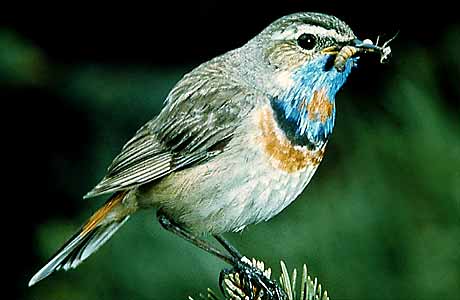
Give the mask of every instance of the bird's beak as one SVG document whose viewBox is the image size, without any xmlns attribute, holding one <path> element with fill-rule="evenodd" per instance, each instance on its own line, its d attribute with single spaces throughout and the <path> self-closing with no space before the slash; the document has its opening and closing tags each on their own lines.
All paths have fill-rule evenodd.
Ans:
<svg viewBox="0 0 460 300">
<path fill-rule="evenodd" d="M 373 44 L 371 40 L 366 39 L 366 40 L 353 39 L 340 45 L 329 47 L 322 50 L 322 54 L 335 55 L 334 64 L 338 70 L 343 70 L 344 65 L 349 58 L 357 56 L 368 53 L 375 53 L 380 55 L 380 62 L 382 63 L 386 62 L 391 54 L 391 49 L 387 44 L 394 39 L 394 37 L 380 46 L 377 44 Z"/>
<path fill-rule="evenodd" d="M 335 55 L 339 53 L 342 49 L 345 46 L 354 48 L 354 54 L 356 54 L 364 52 L 366 53 L 371 52 L 380 52 L 382 48 L 373 44 L 369 40 L 365 40 L 363 41 L 358 39 L 354 39 L 337 46 L 333 46 L 323 49 L 322 52 L 324 54 L 328 54 Z"/>
<path fill-rule="evenodd" d="M 324 54 L 334 55 L 338 54 L 339 50 L 340 52 L 340 47 L 336 46 L 330 46 L 332 47 L 328 47 L 322 50 L 321 53 Z"/>
</svg>

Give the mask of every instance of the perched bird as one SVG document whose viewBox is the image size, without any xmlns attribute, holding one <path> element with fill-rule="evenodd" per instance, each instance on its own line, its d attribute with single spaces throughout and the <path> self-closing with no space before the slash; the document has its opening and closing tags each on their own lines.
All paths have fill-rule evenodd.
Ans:
<svg viewBox="0 0 460 300">
<path fill-rule="evenodd" d="M 361 54 L 373 51 L 387 57 L 390 47 L 382 47 L 358 40 L 347 24 L 333 16 L 317 13 L 296 13 L 278 19 L 240 48 L 228 52 L 200 65 L 182 78 L 171 91 L 160 114 L 140 128 L 132 139 L 127 142 L 109 167 L 105 176 L 84 198 L 88 198 L 111 193 L 109 199 L 51 259 L 30 281 L 31 286 L 57 270 L 75 268 L 101 246 L 138 210 L 155 208 L 162 226 L 229 262 L 233 262 L 242 256 L 219 235 L 226 232 L 239 231 L 248 225 L 268 220 L 288 206 L 306 187 L 322 160 L 328 140 L 333 130 L 336 111 L 335 96 L 346 80 Z M 204 234 L 213 235 L 231 255 L 224 254 L 200 238 Z"/>
</svg>

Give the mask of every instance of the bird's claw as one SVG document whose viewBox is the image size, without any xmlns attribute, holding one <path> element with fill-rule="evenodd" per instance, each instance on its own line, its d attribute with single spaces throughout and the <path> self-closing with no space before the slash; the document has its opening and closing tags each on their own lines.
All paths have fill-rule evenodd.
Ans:
<svg viewBox="0 0 460 300">
<path fill-rule="evenodd" d="M 225 269 L 221 271 L 219 278 L 219 285 L 222 293 L 231 299 L 260 300 L 264 299 L 269 300 L 282 300 L 287 299 L 285 292 L 280 288 L 276 282 L 270 279 L 259 269 L 243 261 L 238 260 L 232 269 Z"/>
</svg>

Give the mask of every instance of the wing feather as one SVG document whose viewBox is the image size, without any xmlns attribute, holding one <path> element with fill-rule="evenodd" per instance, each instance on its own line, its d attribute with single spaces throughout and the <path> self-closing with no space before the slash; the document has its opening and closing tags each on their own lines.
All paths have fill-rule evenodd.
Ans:
<svg viewBox="0 0 460 300">
<path fill-rule="evenodd" d="M 252 92 L 240 82 L 230 80 L 223 70 L 219 69 L 219 64 L 211 63 L 199 67 L 184 77 L 171 92 L 165 102 L 165 106 L 158 116 L 139 129 L 134 137 L 125 144 L 120 154 L 116 156 L 109 168 L 105 177 L 87 194 L 85 198 L 127 189 L 164 177 L 176 170 L 192 166 L 212 158 L 223 151 L 241 122 L 257 102 L 256 100 L 266 96 Z"/>
</svg>

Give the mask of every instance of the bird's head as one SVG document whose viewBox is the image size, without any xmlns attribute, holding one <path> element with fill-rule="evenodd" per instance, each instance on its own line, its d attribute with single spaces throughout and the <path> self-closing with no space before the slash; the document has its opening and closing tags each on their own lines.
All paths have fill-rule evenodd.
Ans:
<svg viewBox="0 0 460 300">
<path fill-rule="evenodd" d="M 265 66 L 265 84 L 279 123 L 288 138 L 296 144 L 316 148 L 323 144 L 332 132 L 335 116 L 335 95 L 344 83 L 361 54 L 373 52 L 379 53 L 382 61 L 384 54 L 383 48 L 372 44 L 369 40 L 359 41 L 347 24 L 333 16 L 317 13 L 296 13 L 277 20 L 255 37 L 251 44 L 256 46 Z M 385 58 L 390 54 L 386 53 Z"/>
</svg>

